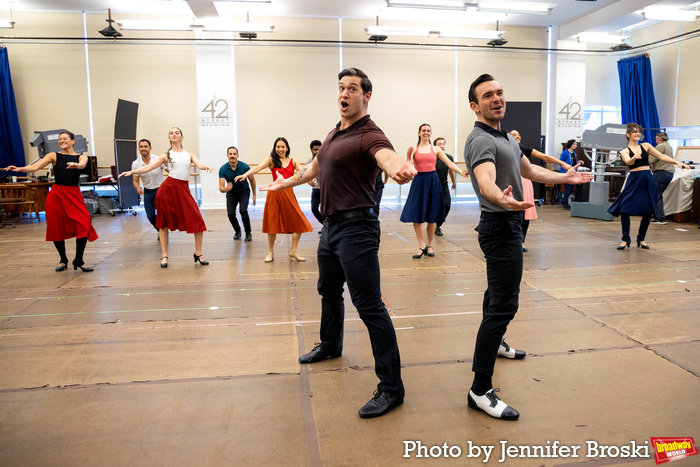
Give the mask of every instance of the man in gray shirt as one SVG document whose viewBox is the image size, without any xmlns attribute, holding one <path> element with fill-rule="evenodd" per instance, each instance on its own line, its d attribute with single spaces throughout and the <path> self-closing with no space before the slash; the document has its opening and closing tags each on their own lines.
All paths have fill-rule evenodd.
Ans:
<svg viewBox="0 0 700 467">
<path fill-rule="evenodd" d="M 484 295 L 482 320 L 477 336 L 472 369 L 476 375 L 468 396 L 468 406 L 474 409 L 483 411 L 496 418 L 514 420 L 519 419 L 519 413 L 502 401 L 494 392 L 491 380 L 497 355 L 517 359 L 525 357 L 526 353 L 509 347 L 503 339 L 510 321 L 514 318 L 519 306 L 519 288 L 523 267 L 522 242 L 522 219 L 524 210 L 534 205 L 523 200 L 521 176 L 541 183 L 568 184 L 586 183 L 592 179 L 592 175 L 577 172 L 578 164 L 565 173 L 553 172 L 538 166 L 531 165 L 512 136 L 500 127 L 500 122 L 505 115 L 506 103 L 502 87 L 491 75 L 483 74 L 472 83 L 469 90 L 470 107 L 476 114 L 478 120 L 466 143 L 464 155 L 468 171 L 472 174 L 472 183 L 480 204 L 481 216 L 477 230 L 479 243 L 486 260 L 488 287 Z"/>
<path fill-rule="evenodd" d="M 649 154 L 649 161 L 650 165 L 656 185 L 657 191 L 657 197 L 654 218 L 651 223 L 658 225 L 667 225 L 665 216 L 663 200 L 663 193 L 673 179 L 673 175 L 675 171 L 675 165 L 660 160 Z M 659 132 L 656 136 L 657 150 L 663 154 L 673 158 L 673 150 L 669 143 L 667 142 L 669 138 L 666 132 Z"/>
</svg>

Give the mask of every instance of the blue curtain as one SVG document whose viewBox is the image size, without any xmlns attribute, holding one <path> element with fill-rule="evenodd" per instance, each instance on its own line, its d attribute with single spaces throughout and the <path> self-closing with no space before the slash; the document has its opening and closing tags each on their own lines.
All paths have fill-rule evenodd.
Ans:
<svg viewBox="0 0 700 467">
<path fill-rule="evenodd" d="M 654 95 L 650 59 L 645 54 L 618 61 L 618 70 L 620 83 L 621 95 L 622 123 L 624 124 L 632 122 L 637 123 L 646 129 L 650 128 L 652 130 L 644 130 L 644 140 L 655 146 L 655 136 L 660 126 L 657 108 Z"/>
<path fill-rule="evenodd" d="M 11 78 L 7 49 L 0 46 L 0 167 L 5 167 L 9 165 L 26 166 L 24 150 L 14 94 Z"/>
</svg>

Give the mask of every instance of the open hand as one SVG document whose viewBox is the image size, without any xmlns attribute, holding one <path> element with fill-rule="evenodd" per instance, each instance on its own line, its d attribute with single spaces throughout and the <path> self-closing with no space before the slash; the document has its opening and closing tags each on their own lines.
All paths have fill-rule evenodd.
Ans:
<svg viewBox="0 0 700 467">
<path fill-rule="evenodd" d="M 512 187 L 510 184 L 502 193 L 503 197 L 500 204 L 504 208 L 514 211 L 526 210 L 534 206 L 534 203 L 525 201 L 516 201 L 512 195 Z"/>
<path fill-rule="evenodd" d="M 120 178 L 124 176 L 131 176 L 133 175 L 132 171 L 126 171 L 128 172 L 124 172 L 119 175 L 118 178 Z"/>
<path fill-rule="evenodd" d="M 260 187 L 259 190 L 262 191 L 280 191 L 284 189 L 285 189 L 284 183 L 284 179 L 282 177 L 278 177 L 273 183 L 266 185 Z"/>
</svg>

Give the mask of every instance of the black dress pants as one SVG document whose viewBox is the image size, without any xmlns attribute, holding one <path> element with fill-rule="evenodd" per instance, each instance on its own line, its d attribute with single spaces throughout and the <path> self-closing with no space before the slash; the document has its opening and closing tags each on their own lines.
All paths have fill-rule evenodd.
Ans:
<svg viewBox="0 0 700 467">
<path fill-rule="evenodd" d="M 449 183 L 444 183 L 446 184 L 442 184 L 442 188 L 444 201 L 445 217 L 446 218 L 451 208 L 451 195 L 450 190 Z M 440 228 L 444 222 L 439 222 L 435 225 Z"/>
<path fill-rule="evenodd" d="M 322 308 L 320 332 L 322 347 L 327 353 L 339 353 L 343 350 L 344 311 L 343 286 L 346 281 L 352 301 L 368 330 L 375 362 L 375 372 L 380 380 L 378 388 L 385 391 L 401 395 L 405 392 L 401 377 L 401 364 L 395 329 L 381 298 L 378 252 L 380 237 L 380 224 L 376 212 L 365 215 L 343 219 L 333 223 L 325 222 L 318 248 L 318 262 L 319 270 L 318 291 L 322 298 Z"/>
<path fill-rule="evenodd" d="M 239 210 L 245 231 L 246 234 L 251 233 L 251 228 L 250 219 L 248 213 L 248 205 L 251 191 L 249 188 L 244 191 L 237 193 L 230 191 L 226 193 L 226 201 L 228 218 L 235 232 L 240 233 L 241 231 L 241 227 L 236 218 L 235 211 L 237 206 L 239 206 Z"/>
<path fill-rule="evenodd" d="M 320 189 L 313 188 L 311 196 L 311 209 L 314 216 L 323 226 L 324 219 L 320 212 Z"/>
<path fill-rule="evenodd" d="M 147 218 L 156 230 L 158 230 L 156 226 L 156 216 L 155 199 L 157 192 L 158 188 L 152 189 L 144 188 L 144 207 L 146 212 Z"/>
<path fill-rule="evenodd" d="M 519 306 L 519 289 L 523 270 L 522 233 L 522 219 L 525 214 L 521 211 L 516 212 L 494 213 L 482 212 L 479 224 L 477 228 L 479 244 L 486 259 L 488 288 L 484 294 L 482 321 L 477 336 L 472 371 L 492 376 L 499 346 L 510 322 L 514 318 Z"/>
</svg>

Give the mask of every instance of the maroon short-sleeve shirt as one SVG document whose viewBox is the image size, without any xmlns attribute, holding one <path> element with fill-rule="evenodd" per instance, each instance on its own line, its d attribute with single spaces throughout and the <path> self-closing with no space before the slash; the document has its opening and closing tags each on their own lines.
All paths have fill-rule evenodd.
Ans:
<svg viewBox="0 0 700 467">
<path fill-rule="evenodd" d="M 395 150 L 382 130 L 366 115 L 344 130 L 340 130 L 340 122 L 329 134 L 323 143 L 317 156 L 321 186 L 321 213 L 326 217 L 346 211 L 374 207 L 375 183 L 379 169 L 374 156 L 381 149 Z"/>
</svg>

